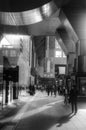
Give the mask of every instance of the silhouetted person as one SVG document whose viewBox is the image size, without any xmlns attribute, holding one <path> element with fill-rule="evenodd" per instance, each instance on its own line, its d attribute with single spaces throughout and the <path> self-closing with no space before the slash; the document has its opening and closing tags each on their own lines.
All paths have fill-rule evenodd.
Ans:
<svg viewBox="0 0 86 130">
<path fill-rule="evenodd" d="M 32 93 L 35 94 L 35 87 L 36 86 L 32 85 Z"/>
<path fill-rule="evenodd" d="M 52 97 L 53 92 L 53 88 L 54 90 L 53 85 L 50 85 L 50 89 L 51 95 Z"/>
<path fill-rule="evenodd" d="M 56 98 L 56 94 L 57 90 L 56 85 L 54 85 L 54 94 Z"/>
<path fill-rule="evenodd" d="M 46 90 L 49 97 L 50 91 L 50 87 L 51 86 L 47 85 Z"/>
<path fill-rule="evenodd" d="M 72 113 L 75 112 L 73 113 L 77 113 L 77 97 L 78 93 L 76 89 L 76 86 L 74 84 L 73 87 L 71 89 L 69 94 L 71 106 L 72 108 Z"/>
<path fill-rule="evenodd" d="M 30 83 L 29 90 L 30 95 L 34 95 L 35 93 L 35 89 L 34 85 L 31 85 Z"/>
<path fill-rule="evenodd" d="M 66 87 L 64 90 L 64 102 L 67 106 L 68 100 L 68 91 Z"/>
</svg>

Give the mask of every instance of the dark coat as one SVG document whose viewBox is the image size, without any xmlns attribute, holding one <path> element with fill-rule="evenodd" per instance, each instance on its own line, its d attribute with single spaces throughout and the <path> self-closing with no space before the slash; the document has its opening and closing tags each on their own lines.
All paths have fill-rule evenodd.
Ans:
<svg viewBox="0 0 86 130">
<path fill-rule="evenodd" d="M 70 92 L 69 96 L 70 98 L 70 102 L 77 102 L 77 97 L 78 93 L 76 89 L 71 89 Z"/>
</svg>

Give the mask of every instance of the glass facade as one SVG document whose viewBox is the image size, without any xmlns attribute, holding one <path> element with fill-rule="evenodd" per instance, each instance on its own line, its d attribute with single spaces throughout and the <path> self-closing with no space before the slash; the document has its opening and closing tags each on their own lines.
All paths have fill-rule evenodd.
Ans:
<svg viewBox="0 0 86 130">
<path fill-rule="evenodd" d="M 64 52 L 56 39 L 55 40 L 55 57 L 60 58 L 58 57 L 63 58 L 61 57 L 65 58 L 66 56 Z"/>
</svg>

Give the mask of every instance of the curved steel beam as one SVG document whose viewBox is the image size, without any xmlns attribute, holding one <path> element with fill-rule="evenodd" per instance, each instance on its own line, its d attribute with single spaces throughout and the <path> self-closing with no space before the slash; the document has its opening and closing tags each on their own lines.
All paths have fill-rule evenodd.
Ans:
<svg viewBox="0 0 86 130">
<path fill-rule="evenodd" d="M 65 28 L 65 29 L 67 32 L 69 36 L 73 41 L 74 43 L 78 43 L 77 42 L 79 39 L 75 31 L 67 18 L 63 11 L 61 9 L 59 16 L 59 18 L 62 23 L 62 27 Z"/>
<path fill-rule="evenodd" d="M 54 2 L 55 1 L 51 1 L 38 8 L 26 11 L 20 12 L 0 12 L 0 24 L 5 25 L 11 25 L 15 26 L 15 25 L 17 26 L 28 25 L 36 23 L 41 21 L 46 18 L 50 17 L 52 14 L 56 12 L 57 8 L 57 7 Z"/>
<path fill-rule="evenodd" d="M 56 30 L 55 37 L 57 40 L 62 49 L 66 55 L 67 56 L 69 52 L 68 48 L 67 47 L 64 43 L 62 39 Z"/>
</svg>

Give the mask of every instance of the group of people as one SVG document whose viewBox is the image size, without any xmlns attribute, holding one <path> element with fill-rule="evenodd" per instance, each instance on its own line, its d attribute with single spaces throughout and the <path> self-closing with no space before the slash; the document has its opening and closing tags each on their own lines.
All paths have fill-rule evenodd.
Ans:
<svg viewBox="0 0 86 130">
<path fill-rule="evenodd" d="M 76 115 L 77 111 L 77 100 L 78 92 L 75 85 L 73 85 L 68 93 L 66 88 L 65 91 L 64 97 L 65 95 L 64 102 L 65 104 L 70 103 L 71 105 L 72 113 L 75 113 Z"/>
<path fill-rule="evenodd" d="M 76 88 L 76 85 L 72 85 L 71 89 L 69 90 L 65 87 L 63 94 L 64 92 L 64 102 L 67 106 L 67 104 L 71 104 L 71 109 L 73 114 L 74 112 L 76 115 L 77 111 L 77 100 L 78 92 Z M 58 87 L 56 85 L 52 85 L 48 84 L 50 85 L 46 85 L 45 89 L 47 93 L 48 97 L 50 94 L 52 96 L 54 94 L 56 96 L 58 90 L 58 94 L 59 94 Z M 34 95 L 35 93 L 35 86 L 34 85 L 30 85 L 29 87 L 29 91 L 30 95 Z"/>
<path fill-rule="evenodd" d="M 57 89 L 56 85 L 47 85 L 46 87 L 46 91 L 49 97 L 50 94 L 52 97 L 53 93 L 56 97 Z"/>
<path fill-rule="evenodd" d="M 35 86 L 30 84 L 29 87 L 29 91 L 30 95 L 34 95 L 35 93 Z"/>
</svg>

